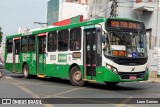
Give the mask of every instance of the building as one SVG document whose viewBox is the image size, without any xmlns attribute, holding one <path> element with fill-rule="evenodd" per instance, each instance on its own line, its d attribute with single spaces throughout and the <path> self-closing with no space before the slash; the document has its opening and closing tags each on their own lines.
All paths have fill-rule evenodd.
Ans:
<svg viewBox="0 0 160 107">
<path fill-rule="evenodd" d="M 18 34 L 22 33 L 26 33 L 29 32 L 30 29 L 28 28 L 23 28 L 19 27 L 18 30 Z"/>
<path fill-rule="evenodd" d="M 54 22 L 58 21 L 59 17 L 59 4 L 60 0 L 50 0 L 49 2 L 48 0 L 47 13 L 47 23 L 50 25 Z"/>
<path fill-rule="evenodd" d="M 160 6 L 159 1 L 155 0 L 111 0 L 89 0 L 89 11 L 88 16 L 91 20 L 93 18 L 106 17 L 110 17 L 111 11 L 112 11 L 111 7 L 113 3 L 113 1 L 117 2 L 116 12 L 117 16 L 117 17 L 121 17 L 130 18 L 141 20 L 145 23 L 147 34 L 149 40 L 148 47 L 150 49 L 154 49 L 154 47 L 158 46 L 159 48 L 160 44 L 159 42 L 160 39 L 155 39 L 159 37 L 160 37 L 160 34 L 158 37 L 158 29 L 160 29 L 160 21 L 159 23 L 160 17 L 159 19 L 160 8 L 159 10 Z"/>
<path fill-rule="evenodd" d="M 83 15 L 85 20 L 86 18 L 87 20 L 88 10 L 88 0 L 52 0 L 48 1 L 48 6 L 47 17 L 47 21 L 48 25 L 52 25 L 52 23 L 66 19 L 80 15 Z"/>
<path fill-rule="evenodd" d="M 148 62 L 149 66 L 149 69 L 152 71 L 158 71 L 158 75 L 160 75 L 160 0 L 89 0 L 89 16 L 88 16 L 91 20 L 92 18 L 105 17 L 110 17 L 111 15 L 111 11 L 113 10 L 112 6 L 114 1 L 117 4 L 113 7 L 117 10 L 113 11 L 116 12 L 118 18 L 119 17 L 131 18 L 143 21 L 146 27 L 147 41 L 147 45 L 149 58 Z"/>
<path fill-rule="evenodd" d="M 89 21 L 91 19 L 96 19 L 102 17 L 109 17 L 109 14 L 108 14 L 110 11 L 109 3 L 111 3 L 110 0 L 89 0 L 89 6 L 88 17 Z"/>
<path fill-rule="evenodd" d="M 145 23 L 147 36 L 148 47 L 149 57 L 149 62 L 148 60 L 149 65 L 149 69 L 152 71 L 158 71 L 158 75 L 160 75 L 160 49 L 159 51 L 160 47 L 160 0 L 136 0 L 134 3 L 133 8 L 134 12 L 135 10 L 138 16 L 137 19 L 141 20 Z"/>
<path fill-rule="evenodd" d="M 119 7 L 118 8 L 117 14 L 118 12 L 118 16 L 123 17 L 127 17 L 136 19 L 140 20 L 144 22 L 146 28 L 147 40 L 147 45 L 149 58 L 148 63 L 150 71 L 157 71 L 159 76 L 160 74 L 160 0 L 134 0 L 134 2 L 125 0 L 119 0 L 118 3 Z M 125 8 L 129 8 L 133 10 L 128 10 Z"/>
<path fill-rule="evenodd" d="M 63 1 L 74 3 L 83 4 L 84 5 L 88 5 L 88 0 L 65 0 Z"/>
</svg>

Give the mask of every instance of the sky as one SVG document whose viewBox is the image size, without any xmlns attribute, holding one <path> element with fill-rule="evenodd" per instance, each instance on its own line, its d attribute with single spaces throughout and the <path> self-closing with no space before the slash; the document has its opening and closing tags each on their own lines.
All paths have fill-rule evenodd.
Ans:
<svg viewBox="0 0 160 107">
<path fill-rule="evenodd" d="M 34 22 L 41 22 L 46 23 L 47 21 L 47 1 L 49 0 L 0 0 L 0 25 L 2 28 L 2 32 L 6 35 L 10 35 L 18 33 L 18 29 L 19 27 L 26 28 L 26 27 L 30 29 L 36 28 L 40 28 L 41 26 L 37 24 L 34 24 Z"/>
</svg>

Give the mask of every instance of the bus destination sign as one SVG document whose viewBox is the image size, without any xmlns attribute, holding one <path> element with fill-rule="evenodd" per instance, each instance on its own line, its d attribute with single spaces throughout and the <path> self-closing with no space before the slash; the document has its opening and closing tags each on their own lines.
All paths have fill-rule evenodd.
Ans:
<svg viewBox="0 0 160 107">
<path fill-rule="evenodd" d="M 126 20 L 128 21 L 120 20 L 108 20 L 107 23 L 107 27 L 117 27 L 124 28 L 137 29 L 142 29 L 142 23 L 138 22 L 130 21 Z"/>
</svg>

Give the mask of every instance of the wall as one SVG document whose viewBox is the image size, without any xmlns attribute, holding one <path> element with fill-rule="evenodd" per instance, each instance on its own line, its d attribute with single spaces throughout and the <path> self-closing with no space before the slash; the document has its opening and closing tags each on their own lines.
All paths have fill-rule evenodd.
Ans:
<svg viewBox="0 0 160 107">
<path fill-rule="evenodd" d="M 77 4 L 79 3 L 65 2 L 60 2 L 60 6 L 59 11 L 60 9 L 59 16 L 59 21 L 73 17 L 77 16 L 78 15 L 83 15 L 85 20 L 86 18 L 87 20 L 88 6 L 89 5 Z"/>
<path fill-rule="evenodd" d="M 89 8 L 88 15 L 88 19 L 96 19 L 102 17 L 109 17 L 109 13 L 108 15 L 109 11 L 108 4 L 109 2 L 112 3 L 108 0 L 89 0 Z"/>
<path fill-rule="evenodd" d="M 144 10 L 140 16 L 140 21 L 141 19 L 144 23 L 146 27 L 146 29 L 151 29 L 150 42 L 151 40 L 151 47 L 148 51 L 149 55 L 148 60 L 149 70 L 152 71 L 157 71 L 158 75 L 160 75 L 160 41 L 159 43 L 160 39 L 160 18 L 159 14 L 160 14 L 158 7 L 159 9 L 159 2 L 154 0 L 151 1 L 153 2 L 149 2 L 145 1 L 147 2 L 141 5 L 145 5 L 147 8 L 147 6 L 154 9 L 152 10 L 154 11 L 146 11 Z"/>
<path fill-rule="evenodd" d="M 5 45 L 4 40 L 2 43 L 1 41 L 0 54 L 0 63 L 4 63 L 4 57 Z"/>
<path fill-rule="evenodd" d="M 138 17 L 136 12 L 133 8 L 134 3 L 133 0 L 118 0 L 118 8 L 117 9 L 118 17 L 132 18 L 137 19 Z"/>
<path fill-rule="evenodd" d="M 158 22 L 157 29 L 157 36 L 159 41 L 158 42 L 158 46 L 160 49 L 160 6 L 158 9 L 158 15 L 157 16 L 158 19 L 157 22 L 158 20 L 157 24 Z M 160 4 L 160 3 L 159 2 L 159 4 Z"/>
</svg>

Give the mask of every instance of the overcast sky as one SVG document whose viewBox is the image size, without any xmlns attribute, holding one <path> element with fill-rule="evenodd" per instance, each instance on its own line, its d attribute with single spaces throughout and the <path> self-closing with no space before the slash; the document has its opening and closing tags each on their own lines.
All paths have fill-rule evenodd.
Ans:
<svg viewBox="0 0 160 107">
<path fill-rule="evenodd" d="M 26 28 L 24 27 L 33 28 L 42 27 L 39 25 L 33 23 L 35 22 L 46 22 L 47 20 L 47 1 L 49 0 L 0 0 L 0 26 L 2 27 L 2 31 L 3 33 L 8 35 L 12 34 L 16 34 L 18 31 L 18 29 L 19 27 Z"/>
</svg>

